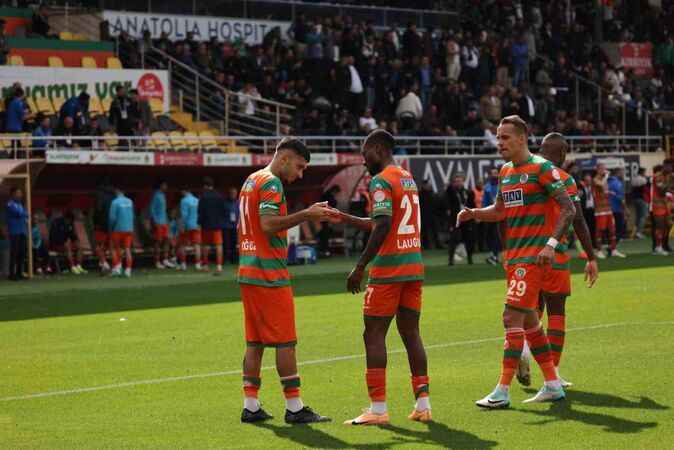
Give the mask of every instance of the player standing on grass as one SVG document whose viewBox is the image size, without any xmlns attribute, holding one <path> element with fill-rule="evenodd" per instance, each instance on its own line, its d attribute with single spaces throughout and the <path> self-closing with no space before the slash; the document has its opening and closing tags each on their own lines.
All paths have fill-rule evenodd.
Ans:
<svg viewBox="0 0 674 450">
<path fill-rule="evenodd" d="M 568 230 L 575 214 L 575 209 L 561 181 L 559 170 L 550 162 L 530 152 L 527 145 L 528 136 L 526 123 L 518 116 L 509 116 L 502 119 L 497 131 L 498 148 L 503 158 L 509 162 L 502 167 L 499 176 L 499 186 L 495 204 L 489 207 L 477 209 L 465 209 L 457 216 L 457 224 L 473 219 L 488 222 L 507 221 L 505 251 L 508 289 L 503 317 L 505 329 L 505 344 L 501 376 L 496 388 L 486 397 L 475 403 L 482 408 L 504 408 L 510 405 L 509 388 L 520 358 L 526 338 L 545 378 L 545 385 L 534 397 L 524 402 L 543 402 L 563 399 L 565 394 L 555 370 L 548 339 L 541 327 L 537 310 L 540 290 L 543 284 L 546 267 L 553 263 L 555 256 L 555 249 Z M 553 217 L 548 211 L 550 197 L 559 205 L 560 212 Z"/>
<path fill-rule="evenodd" d="M 195 270 L 202 270 L 201 259 L 201 231 L 199 227 L 198 209 L 199 207 L 199 199 L 195 196 L 186 188 L 182 190 L 183 197 L 180 202 L 180 234 L 177 254 L 179 262 L 178 270 L 187 271 L 187 246 L 192 245 L 194 249 L 195 259 Z"/>
<path fill-rule="evenodd" d="M 593 180 L 593 195 L 595 203 L 595 224 L 596 241 L 598 248 L 597 256 L 602 259 L 606 256 L 602 249 L 603 237 L 606 232 L 609 244 L 609 256 L 616 256 L 624 259 L 626 255 L 617 250 L 617 242 L 615 221 L 610 204 L 609 197 L 611 195 L 608 184 L 609 173 L 605 165 L 601 163 L 597 165 L 597 172 Z"/>
<path fill-rule="evenodd" d="M 339 213 L 322 203 L 317 203 L 306 209 L 288 216 L 284 185 L 301 178 L 310 160 L 310 152 L 302 142 L 295 138 L 285 137 L 277 146 L 273 160 L 267 167 L 250 175 L 243 184 L 239 198 L 240 218 L 238 230 L 240 261 L 238 279 L 244 311 L 246 347 L 243 365 L 244 408 L 241 417 L 241 422 L 256 422 L 272 418 L 260 406 L 258 397 L 261 381 L 260 375 L 262 359 L 265 347 L 274 347 L 276 351 L 276 365 L 286 400 L 285 423 L 302 423 L 325 422 L 331 420 L 304 406 L 300 396 L 300 381 L 296 359 L 296 336 L 293 293 L 287 268 L 287 230 L 305 221 L 327 220 Z"/>
<path fill-rule="evenodd" d="M 672 193 L 668 191 L 669 185 L 668 175 L 662 165 L 658 165 L 653 168 L 653 177 L 651 187 L 651 198 L 650 209 L 652 216 L 652 224 L 655 241 L 655 246 L 653 254 L 666 256 L 670 253 L 664 249 L 667 237 L 671 228 L 671 207 Z"/>
<path fill-rule="evenodd" d="M 539 302 L 539 315 L 542 316 L 544 310 L 547 309 L 548 319 L 548 327 L 547 332 L 554 364 L 559 377 L 558 369 L 564 345 L 566 324 L 565 300 L 570 295 L 571 289 L 570 271 L 569 262 L 570 258 L 566 252 L 568 248 L 568 242 L 565 235 L 555 250 L 555 257 L 553 263 L 546 267 Z M 576 210 L 573 220 L 573 228 L 588 258 L 585 268 L 585 279 L 591 288 L 598 276 L 598 268 L 596 259 L 593 249 L 592 238 L 584 218 L 577 187 L 573 178 L 566 172 L 560 168 L 564 163 L 568 149 L 568 144 L 562 135 L 558 133 L 550 133 L 544 137 L 541 145 L 540 156 L 557 166 L 560 177 Z M 530 384 L 529 362 L 530 352 L 528 345 L 525 341 L 523 353 L 518 367 L 517 378 L 520 383 L 526 386 Z M 547 220 L 553 220 L 559 213 L 559 207 L 555 199 L 548 199 Z M 565 388 L 573 385 L 560 377 L 561 386 Z"/>
<path fill-rule="evenodd" d="M 152 231 L 154 243 L 155 268 L 159 269 L 170 268 L 176 267 L 169 261 L 169 230 L 167 210 L 166 193 L 168 189 L 168 184 L 164 181 L 160 181 L 157 185 L 150 204 L 150 217 L 152 225 Z"/>
<path fill-rule="evenodd" d="M 131 277 L 133 262 L 131 247 L 133 242 L 134 225 L 135 219 L 133 201 L 124 195 L 123 191 L 118 188 L 115 191 L 116 197 L 111 204 L 109 214 L 109 229 L 111 238 L 113 267 L 111 273 L 112 276 L 122 276 L 122 250 L 126 260 L 126 267 L 124 271 L 124 276 Z"/>
<path fill-rule="evenodd" d="M 429 378 L 427 374 L 427 358 L 419 330 L 424 267 L 421 254 L 420 233 L 421 220 L 417 187 L 411 174 L 395 165 L 392 154 L 395 144 L 394 137 L 386 131 L 379 129 L 370 133 L 363 144 L 362 153 L 368 170 L 373 177 L 369 189 L 373 204 L 370 218 L 361 218 L 342 213 L 340 217 L 342 222 L 371 232 L 368 242 L 358 262 L 347 278 L 347 291 L 354 293 L 360 292 L 362 280 L 366 266 L 372 261 L 364 302 L 364 337 L 366 352 L 366 381 L 371 404 L 361 415 L 344 423 L 348 425 L 378 425 L 390 423 L 386 402 L 386 372 L 387 360 L 386 337 L 391 321 L 395 317 L 398 330 L 407 351 L 411 374 L 412 389 L 416 399 L 415 408 L 409 416 L 411 420 L 426 422 L 431 421 L 431 408 L 429 398 Z"/>
</svg>

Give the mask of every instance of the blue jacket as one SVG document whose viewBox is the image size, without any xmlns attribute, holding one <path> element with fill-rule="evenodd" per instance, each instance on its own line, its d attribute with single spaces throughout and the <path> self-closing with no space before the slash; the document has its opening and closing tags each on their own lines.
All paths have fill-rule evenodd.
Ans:
<svg viewBox="0 0 674 450">
<path fill-rule="evenodd" d="M 152 198 L 150 209 L 150 214 L 152 222 L 157 225 L 163 225 L 168 224 L 168 218 L 166 210 L 166 198 L 164 193 L 160 190 L 156 190 Z"/>
<path fill-rule="evenodd" d="M 238 200 L 225 200 L 224 204 L 225 210 L 225 229 L 236 229 L 239 218 L 239 204 Z"/>
<path fill-rule="evenodd" d="M 611 206 L 612 212 L 617 213 L 622 213 L 624 209 L 623 207 L 623 203 L 625 199 L 625 192 L 624 183 L 618 178 L 614 176 L 610 176 L 608 180 L 609 194 L 609 199 Z"/>
<path fill-rule="evenodd" d="M 25 110 L 25 104 L 22 99 L 14 98 L 10 103 L 7 110 L 6 115 L 6 131 L 9 132 L 18 133 L 23 131 L 23 126 Z"/>
<path fill-rule="evenodd" d="M 111 232 L 134 232 L 134 206 L 132 201 L 121 193 L 111 203 L 109 214 L 109 228 Z"/>
<path fill-rule="evenodd" d="M 40 126 L 33 131 L 33 137 L 48 137 L 52 136 L 52 132 L 50 128 L 45 129 Z M 44 139 L 33 139 L 33 147 L 43 149 L 47 147 L 48 141 Z"/>
<path fill-rule="evenodd" d="M 169 223 L 169 237 L 172 238 L 176 238 L 179 234 L 179 228 L 178 221 L 175 219 L 171 219 Z"/>
<path fill-rule="evenodd" d="M 66 101 L 60 108 L 59 115 L 62 121 L 66 117 L 71 117 L 75 120 L 79 114 L 83 113 L 83 108 L 79 101 L 78 97 L 72 97 Z"/>
<path fill-rule="evenodd" d="M 27 234 L 27 224 L 28 214 L 23 204 L 12 199 L 10 199 L 6 205 L 6 217 L 8 232 L 10 236 L 25 235 Z"/>
<path fill-rule="evenodd" d="M 484 186 L 483 192 L 482 207 L 486 207 L 490 206 L 494 204 L 496 199 L 496 195 L 498 188 L 498 183 L 492 184 L 489 180 Z"/>
<path fill-rule="evenodd" d="M 180 203 L 180 216 L 182 220 L 183 226 L 186 231 L 199 229 L 198 218 L 198 210 L 199 200 L 192 193 L 187 193 L 182 199 Z"/>
<path fill-rule="evenodd" d="M 220 230 L 224 227 L 225 219 L 224 198 L 217 192 L 213 190 L 205 190 L 199 200 L 198 209 L 198 220 L 199 224 L 203 230 Z"/>
</svg>

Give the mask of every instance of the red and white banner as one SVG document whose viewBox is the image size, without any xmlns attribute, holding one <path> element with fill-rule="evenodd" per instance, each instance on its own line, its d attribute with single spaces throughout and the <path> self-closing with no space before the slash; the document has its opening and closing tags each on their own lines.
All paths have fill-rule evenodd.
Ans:
<svg viewBox="0 0 674 450">
<path fill-rule="evenodd" d="M 250 154 L 226 153 L 228 154 L 204 154 L 203 161 L 204 166 L 239 167 L 245 167 L 252 166 L 252 158 Z"/>
<path fill-rule="evenodd" d="M 154 165 L 159 166 L 204 166 L 203 154 L 197 153 L 155 153 Z"/>
<path fill-rule="evenodd" d="M 49 164 L 68 164 L 117 165 L 140 166 L 151 166 L 155 165 L 154 154 L 149 152 L 114 152 L 92 151 L 70 150 L 49 150 L 46 155 L 46 162 Z"/>
<path fill-rule="evenodd" d="M 652 60 L 653 52 L 653 47 L 651 43 L 619 43 L 618 47 L 620 58 L 620 65 L 622 66 L 627 70 L 633 70 L 636 76 L 648 76 L 652 74 L 653 70 Z"/>
</svg>

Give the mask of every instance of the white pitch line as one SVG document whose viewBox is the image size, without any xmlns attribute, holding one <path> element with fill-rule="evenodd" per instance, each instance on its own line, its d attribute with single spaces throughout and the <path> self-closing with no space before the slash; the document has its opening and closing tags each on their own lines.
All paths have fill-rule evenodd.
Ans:
<svg viewBox="0 0 674 450">
<path fill-rule="evenodd" d="M 112 384 L 56 391 L 52 391 L 0 398 L 2 402 L 68 395 L 138 386 L 190 380 L 241 374 L 241 369 L 234 370 L 190 375 L 141 380 Z M 674 321 L 665 321 L 661 322 L 623 322 L 580 327 L 567 329 L 567 332 L 582 331 L 629 326 L 643 326 L 674 325 Z M 428 345 L 424 347 L 427 349 L 433 349 L 478 344 L 503 340 L 505 338 L 498 337 L 459 341 Z M 354 354 L 299 362 L 298 366 L 316 365 L 363 358 L 366 354 Z M 387 351 L 391 355 L 405 352 L 404 348 Z M 266 366 L 261 370 L 273 370 L 276 366 Z"/>
</svg>

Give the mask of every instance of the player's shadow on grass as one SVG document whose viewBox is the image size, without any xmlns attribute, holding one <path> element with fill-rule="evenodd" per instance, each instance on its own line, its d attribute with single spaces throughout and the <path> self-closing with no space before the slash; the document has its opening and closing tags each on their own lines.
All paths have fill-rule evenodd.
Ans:
<svg viewBox="0 0 674 450">
<path fill-rule="evenodd" d="M 661 405 L 650 399 L 642 397 L 639 403 L 607 394 L 598 394 L 580 391 L 569 393 L 566 400 L 553 403 L 547 410 L 520 410 L 526 413 L 540 416 L 543 420 L 533 423 L 539 425 L 567 420 L 602 427 L 603 431 L 623 434 L 638 433 L 646 429 L 658 427 L 658 422 L 640 422 L 613 416 L 609 414 L 597 413 L 575 409 L 573 404 L 600 407 L 611 407 L 633 409 L 638 408 L 652 410 L 664 410 L 670 407 Z M 526 392 L 536 392 L 527 388 Z"/>
<path fill-rule="evenodd" d="M 494 441 L 484 440 L 473 434 L 468 432 L 450 428 L 441 423 L 435 422 L 431 422 L 427 424 L 427 431 L 414 430 L 391 425 L 385 426 L 383 429 L 389 430 L 405 438 L 400 444 L 422 444 L 438 446 L 445 448 L 456 449 L 490 449 L 497 446 L 498 442 Z"/>
<path fill-rule="evenodd" d="M 254 425 L 254 426 L 272 431 L 278 437 L 285 440 L 294 442 L 303 448 L 345 449 L 359 448 L 360 449 L 377 449 L 386 448 L 390 445 L 396 445 L 395 440 L 389 444 L 383 443 L 360 445 L 355 445 L 333 436 L 319 428 L 327 425 L 307 425 L 281 426 L 267 422 Z"/>
</svg>

